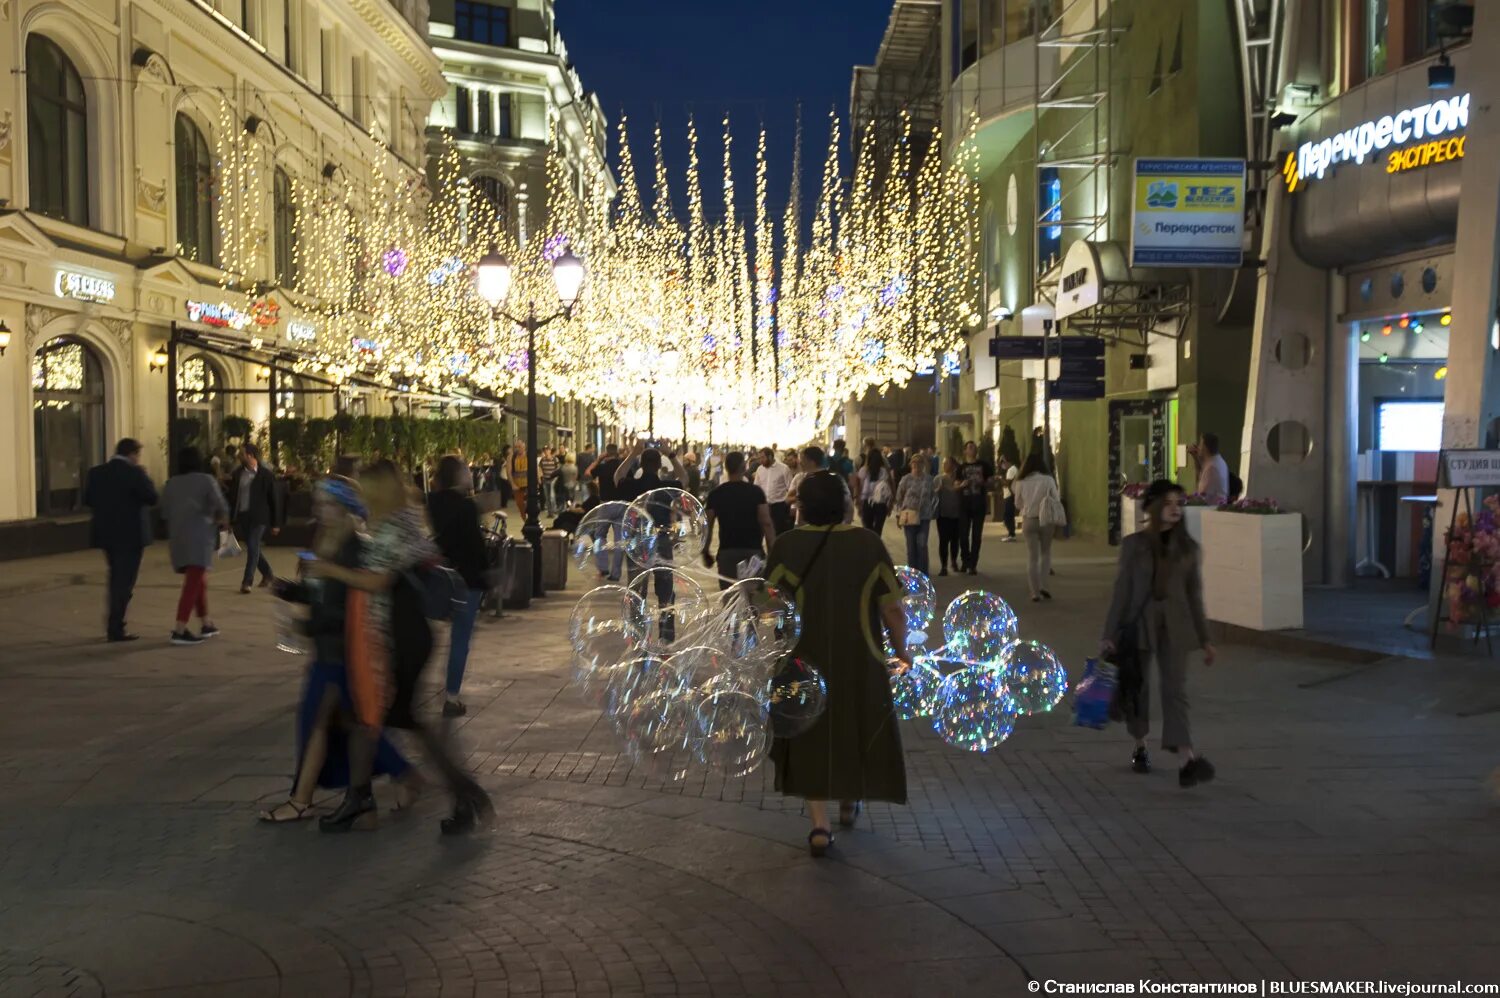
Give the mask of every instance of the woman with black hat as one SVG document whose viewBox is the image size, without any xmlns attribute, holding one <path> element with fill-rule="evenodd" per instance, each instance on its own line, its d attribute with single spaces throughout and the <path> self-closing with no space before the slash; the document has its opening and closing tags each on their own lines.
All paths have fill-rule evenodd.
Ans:
<svg viewBox="0 0 1500 998">
<path fill-rule="evenodd" d="M 1203 607 L 1199 546 L 1183 524 L 1184 490 L 1174 483 L 1161 479 L 1150 485 L 1146 494 L 1148 529 L 1125 537 L 1121 544 L 1118 571 L 1101 644 L 1105 656 L 1137 654 L 1141 663 L 1139 686 L 1131 690 L 1122 681 L 1119 700 L 1129 732 L 1137 740 L 1131 767 L 1140 774 L 1151 771 L 1146 741 L 1149 730 L 1147 658 L 1155 659 L 1161 690 L 1163 748 L 1186 757 L 1178 778 L 1184 789 L 1213 780 L 1216 771 L 1209 761 L 1196 753 L 1190 733 L 1186 687 L 1188 653 L 1202 648 L 1205 664 L 1211 666 L 1216 658 Z"/>
</svg>

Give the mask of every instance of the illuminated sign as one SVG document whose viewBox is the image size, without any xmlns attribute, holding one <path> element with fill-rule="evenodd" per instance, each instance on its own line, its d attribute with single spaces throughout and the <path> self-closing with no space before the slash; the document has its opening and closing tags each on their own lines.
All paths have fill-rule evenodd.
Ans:
<svg viewBox="0 0 1500 998">
<path fill-rule="evenodd" d="M 1389 152 L 1386 170 L 1388 174 L 1404 172 L 1426 166 L 1463 158 L 1465 153 L 1466 135 L 1455 138 L 1440 139 L 1417 146 Z"/>
<path fill-rule="evenodd" d="M 243 330 L 253 322 L 251 315 L 226 303 L 216 303 L 188 300 L 185 304 L 187 315 L 190 321 L 196 322 L 215 327 Z"/>
<path fill-rule="evenodd" d="M 1130 266 L 1235 267 L 1241 266 L 1245 207 L 1245 160 L 1235 159 L 1201 158 L 1160 159 L 1135 159 L 1135 194 L 1130 255 Z M 1064 294 L 1085 284 L 1089 278 L 1073 270 L 1064 279 Z"/>
<path fill-rule="evenodd" d="M 1400 112 L 1356 125 L 1334 135 L 1301 144 L 1294 154 L 1289 154 L 1282 171 L 1289 191 L 1294 191 L 1311 180 L 1323 178 L 1330 167 L 1352 160 L 1357 163 L 1394 145 L 1401 146 L 1414 140 L 1435 139 L 1467 128 L 1471 95 L 1463 94 L 1447 99 L 1421 104 Z M 1433 162 L 1433 153 L 1424 161 L 1391 169 L 1389 160 L 1387 172 L 1399 172 Z M 1444 160 L 1460 158 L 1463 150 L 1460 145 L 1456 155 L 1445 155 Z"/>
<path fill-rule="evenodd" d="M 263 299 L 252 302 L 249 313 L 256 326 L 267 327 L 277 324 L 279 317 L 279 304 L 269 299 Z"/>
<path fill-rule="evenodd" d="M 116 286 L 113 281 L 70 271 L 58 271 L 55 280 L 55 292 L 58 297 L 70 298 L 85 301 L 106 303 L 112 301 L 116 295 Z"/>
<path fill-rule="evenodd" d="M 296 342 L 313 342 L 316 338 L 316 327 L 310 323 L 298 320 L 291 320 L 287 323 L 286 332 L 287 339 Z"/>
</svg>

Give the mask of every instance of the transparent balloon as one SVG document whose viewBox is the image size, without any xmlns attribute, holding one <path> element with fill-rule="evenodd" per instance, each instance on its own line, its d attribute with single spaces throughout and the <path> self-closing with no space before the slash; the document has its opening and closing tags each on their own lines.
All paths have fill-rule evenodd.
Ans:
<svg viewBox="0 0 1500 998">
<path fill-rule="evenodd" d="M 929 636 L 928 631 L 908 629 L 906 636 L 906 647 L 913 657 L 927 654 L 927 647 Z M 882 646 L 886 659 L 898 658 L 889 630 L 882 628 Z"/>
<path fill-rule="evenodd" d="M 662 488 L 643 493 L 631 506 L 649 523 L 649 529 L 633 533 L 629 539 L 626 550 L 628 557 L 637 565 L 650 566 L 662 561 L 676 561 L 696 555 L 700 549 L 705 525 L 705 517 L 702 503 L 688 492 L 675 488 Z"/>
<path fill-rule="evenodd" d="M 957 597 L 946 610 L 943 620 L 945 647 L 948 654 L 974 663 L 997 663 L 1006 646 L 1017 639 L 1018 619 L 1007 603 L 994 593 L 971 589 Z"/>
<path fill-rule="evenodd" d="M 675 690 L 660 688 L 640 696 L 616 719 L 617 727 L 632 761 L 654 775 L 671 780 L 681 779 L 685 775 L 692 756 L 692 743 L 698 729 L 695 705 Z"/>
<path fill-rule="evenodd" d="M 642 640 L 628 636 L 622 631 L 603 631 L 588 636 L 577 643 L 572 659 L 572 679 L 586 701 L 602 706 L 603 687 L 597 677 L 618 665 L 639 658 L 642 652 Z"/>
<path fill-rule="evenodd" d="M 810 730 L 827 709 L 827 683 L 818 670 L 804 659 L 789 655 L 781 659 L 769 683 L 768 703 L 772 732 L 777 738 L 794 738 Z"/>
<path fill-rule="evenodd" d="M 613 501 L 602 503 L 584 515 L 575 531 L 573 546 L 573 555 L 577 569 L 586 570 L 592 566 L 610 576 L 618 576 L 623 559 L 631 541 L 651 534 L 651 522 L 641 511 L 624 502 Z"/>
<path fill-rule="evenodd" d="M 735 584 L 722 594 L 730 652 L 737 658 L 758 655 L 774 658 L 790 653 L 801 635 L 801 615 L 789 591 L 779 587 L 769 586 L 761 579 L 747 579 Z"/>
<path fill-rule="evenodd" d="M 1014 643 L 1007 648 L 1002 660 L 1002 668 L 1005 683 L 1021 714 L 1031 715 L 1050 711 L 1059 704 L 1069 689 L 1066 669 L 1051 649 L 1036 640 Z"/>
<path fill-rule="evenodd" d="M 917 657 L 909 668 L 902 672 L 893 672 L 890 679 L 893 706 L 898 716 L 903 720 L 930 717 L 936 709 L 937 695 L 943 679 L 942 673 L 925 657 Z M 902 663 L 893 660 L 887 664 L 892 669 L 898 668 Z"/>
<path fill-rule="evenodd" d="M 940 687 L 933 721 L 935 730 L 945 742 L 954 747 L 977 752 L 986 752 L 1004 742 L 1012 734 L 1018 714 L 1018 706 L 1007 690 L 1001 670 L 979 665 L 969 665 L 947 676 Z"/>
<path fill-rule="evenodd" d="M 896 568 L 896 574 L 902 588 L 902 603 L 908 630 L 926 632 L 935 616 L 937 596 L 935 588 L 927 575 L 912 567 L 903 565 Z"/>
<path fill-rule="evenodd" d="M 718 684 L 723 685 L 732 676 L 730 659 L 723 651 L 712 645 L 701 644 L 676 650 L 665 662 L 675 675 L 676 689 L 680 694 L 696 703 L 709 693 Z"/>
<path fill-rule="evenodd" d="M 689 634 L 712 607 L 698 583 L 684 572 L 666 565 L 643 570 L 632 579 L 629 588 L 643 597 L 646 605 L 647 641 L 653 648 L 666 649 L 677 643 L 680 636 Z"/>
<path fill-rule="evenodd" d="M 609 585 L 599 587 L 583 595 L 575 605 L 569 620 L 569 638 L 576 650 L 587 639 L 599 634 L 618 632 L 636 640 L 644 637 L 647 630 L 647 618 L 645 602 L 641 595 L 623 586 Z"/>
<path fill-rule="evenodd" d="M 733 778 L 745 776 L 757 769 L 763 760 L 768 745 L 767 722 L 767 708 L 764 702 L 748 692 L 733 688 L 713 690 L 696 707 L 696 730 L 693 737 L 694 755 L 701 761 L 723 775 Z"/>
</svg>

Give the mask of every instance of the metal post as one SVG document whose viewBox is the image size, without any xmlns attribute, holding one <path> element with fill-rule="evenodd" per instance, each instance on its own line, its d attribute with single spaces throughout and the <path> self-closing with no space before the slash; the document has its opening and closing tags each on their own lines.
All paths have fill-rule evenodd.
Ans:
<svg viewBox="0 0 1500 998">
<path fill-rule="evenodd" d="M 682 436 L 678 450 L 680 454 L 687 449 L 688 427 L 688 406 L 685 402 L 682 408 Z"/>
<path fill-rule="evenodd" d="M 178 434 L 178 365 L 176 325 L 173 322 L 167 343 L 166 393 L 167 397 L 167 449 L 166 460 L 169 476 L 177 473 L 177 455 L 179 447 Z"/>
<path fill-rule="evenodd" d="M 278 373 L 274 360 L 269 366 L 268 387 L 269 404 L 268 409 L 268 446 L 271 464 L 272 468 L 279 468 L 279 445 L 275 429 L 275 424 L 277 403 Z"/>
<path fill-rule="evenodd" d="M 654 387 L 648 396 L 648 438 L 654 440 L 655 435 L 654 430 Z"/>
<path fill-rule="evenodd" d="M 1050 460 L 1050 404 L 1049 389 L 1050 367 L 1050 341 L 1053 322 L 1049 319 L 1043 319 L 1043 333 L 1044 349 L 1041 385 L 1044 420 L 1041 458 L 1049 473 L 1055 473 Z"/>
<path fill-rule="evenodd" d="M 533 597 L 544 597 L 542 563 L 542 529 L 539 518 L 539 509 L 543 496 L 538 461 L 538 404 L 536 384 L 537 357 L 536 352 L 536 332 L 539 325 L 533 305 L 525 324 L 528 336 L 527 434 L 528 490 L 527 517 L 522 533 L 532 550 Z"/>
</svg>

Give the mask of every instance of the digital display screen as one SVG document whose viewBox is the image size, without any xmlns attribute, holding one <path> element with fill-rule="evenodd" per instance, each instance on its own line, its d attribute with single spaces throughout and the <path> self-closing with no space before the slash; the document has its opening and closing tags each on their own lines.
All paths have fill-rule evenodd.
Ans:
<svg viewBox="0 0 1500 998">
<path fill-rule="evenodd" d="M 1376 447 L 1381 451 L 1436 452 L 1441 448 L 1444 404 L 1441 400 L 1413 401 L 1389 401 L 1379 403 L 1377 411 L 1377 434 Z"/>
</svg>

